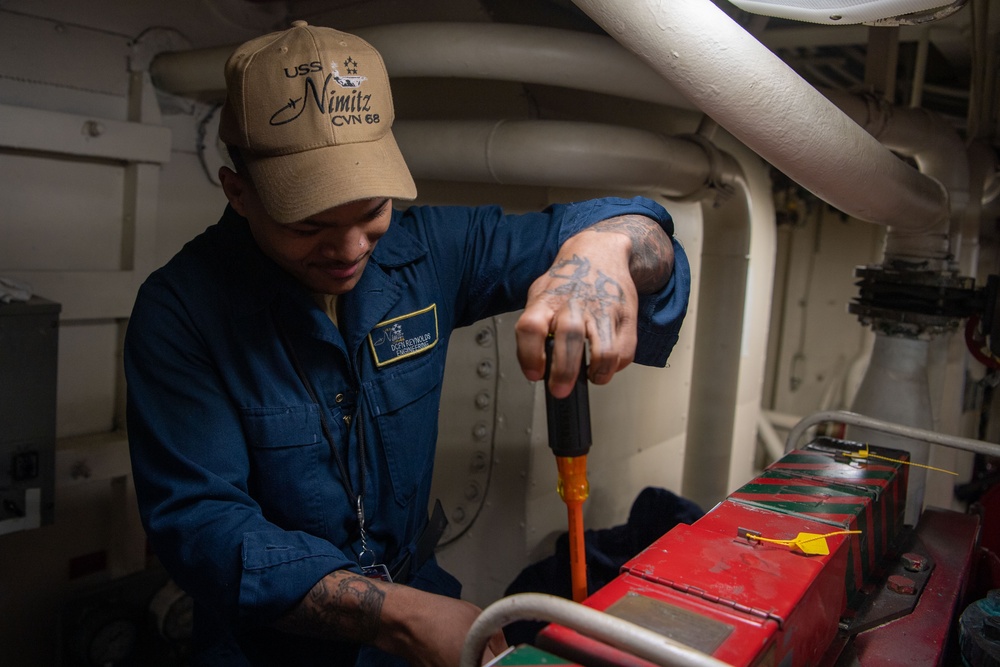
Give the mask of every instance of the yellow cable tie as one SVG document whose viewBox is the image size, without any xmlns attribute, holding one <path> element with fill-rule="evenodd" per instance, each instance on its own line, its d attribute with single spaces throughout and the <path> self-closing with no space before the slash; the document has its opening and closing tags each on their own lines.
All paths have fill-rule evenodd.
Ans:
<svg viewBox="0 0 1000 667">
<path fill-rule="evenodd" d="M 877 459 L 907 465 L 914 466 L 958 476 L 959 473 L 953 471 L 913 462 L 890 458 L 876 454 L 870 452 L 868 443 L 865 444 L 865 450 L 857 452 L 841 452 L 845 457 L 864 459 L 868 458 Z"/>
</svg>

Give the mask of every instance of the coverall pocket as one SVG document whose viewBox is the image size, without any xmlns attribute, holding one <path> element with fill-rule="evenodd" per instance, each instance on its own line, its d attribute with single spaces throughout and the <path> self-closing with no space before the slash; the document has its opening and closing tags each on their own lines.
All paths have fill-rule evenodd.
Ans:
<svg viewBox="0 0 1000 667">
<path fill-rule="evenodd" d="M 319 490 L 331 485 L 321 483 L 318 471 L 323 469 L 329 457 L 329 448 L 323 438 L 317 405 L 310 404 L 275 407 L 243 408 L 241 418 L 249 447 L 250 478 L 248 482 L 253 496 L 258 501 L 266 517 L 288 529 L 320 531 L 323 503 L 334 501 Z"/>
<path fill-rule="evenodd" d="M 418 358 L 383 370 L 377 379 L 365 387 L 370 406 L 376 417 L 376 424 L 382 443 L 396 501 L 402 506 L 410 502 L 422 484 L 429 484 L 437 435 L 438 418 L 443 368 L 443 348 L 437 348 Z"/>
</svg>

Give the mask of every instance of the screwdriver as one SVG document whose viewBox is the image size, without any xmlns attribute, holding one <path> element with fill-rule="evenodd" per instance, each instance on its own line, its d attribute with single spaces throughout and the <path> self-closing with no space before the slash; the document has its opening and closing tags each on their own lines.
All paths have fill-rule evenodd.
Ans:
<svg viewBox="0 0 1000 667">
<path fill-rule="evenodd" d="M 566 398 L 556 399 L 549 390 L 548 383 L 551 366 L 553 341 L 551 337 L 546 342 L 546 408 L 549 445 L 556 457 L 558 476 L 558 492 L 567 507 L 572 599 L 581 603 L 588 595 L 586 560 L 582 506 L 589 494 L 586 465 L 587 457 L 592 441 L 590 422 L 586 359 L 584 354 L 581 359 L 581 367 L 573 389 Z"/>
</svg>

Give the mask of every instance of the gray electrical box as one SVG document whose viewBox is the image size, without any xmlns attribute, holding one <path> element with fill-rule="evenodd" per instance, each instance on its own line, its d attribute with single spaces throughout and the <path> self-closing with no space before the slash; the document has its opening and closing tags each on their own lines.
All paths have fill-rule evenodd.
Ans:
<svg viewBox="0 0 1000 667">
<path fill-rule="evenodd" d="M 60 304 L 38 297 L 33 297 L 25 302 L 0 303 L 0 534 L 32 528 L 53 522 L 54 496 L 58 335 Z"/>
</svg>

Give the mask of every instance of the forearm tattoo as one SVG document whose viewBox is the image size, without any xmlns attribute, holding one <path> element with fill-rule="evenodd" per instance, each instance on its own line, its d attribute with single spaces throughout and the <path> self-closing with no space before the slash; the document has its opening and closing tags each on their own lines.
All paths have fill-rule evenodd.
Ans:
<svg viewBox="0 0 1000 667">
<path fill-rule="evenodd" d="M 385 594 L 369 578 L 354 574 L 334 579 L 322 578 L 298 605 L 278 622 L 278 628 L 289 633 L 334 640 L 344 640 L 361 643 L 369 642 L 375 639 L 380 629 L 381 612 Z"/>
<path fill-rule="evenodd" d="M 660 226 L 650 219 L 639 215 L 627 215 L 601 221 L 588 229 L 595 231 L 621 233 L 629 237 L 632 244 L 632 251 L 629 268 L 638 293 L 645 294 L 656 292 L 665 285 L 672 272 L 673 247 L 670 239 Z"/>
<path fill-rule="evenodd" d="M 612 306 L 618 306 L 625 303 L 624 291 L 619 283 L 599 270 L 595 276 L 591 276 L 591 265 L 589 260 L 574 254 L 571 258 L 557 261 L 549 270 L 550 277 L 565 280 L 562 284 L 549 288 L 546 293 L 556 296 L 568 298 L 572 307 L 582 307 L 587 311 L 596 324 L 598 336 L 602 343 L 610 344 L 612 337 Z"/>
</svg>

